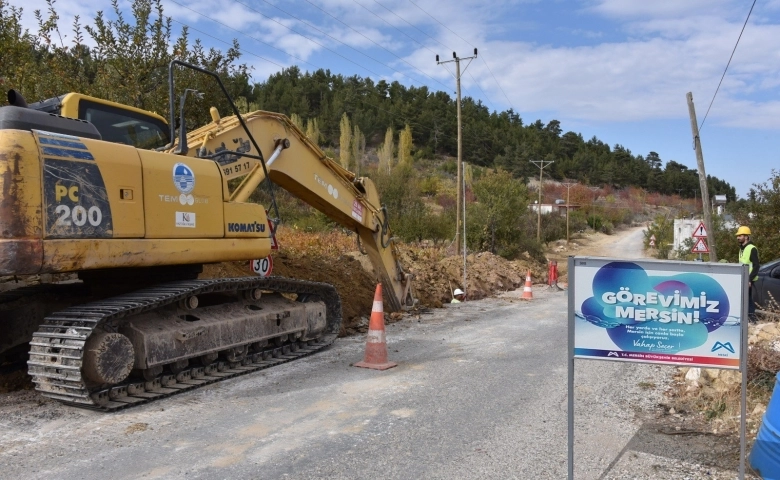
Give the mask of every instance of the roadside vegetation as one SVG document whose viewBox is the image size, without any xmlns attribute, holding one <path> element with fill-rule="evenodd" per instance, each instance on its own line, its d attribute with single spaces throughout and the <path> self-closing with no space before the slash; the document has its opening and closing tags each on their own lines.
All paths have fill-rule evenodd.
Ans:
<svg viewBox="0 0 780 480">
<path fill-rule="evenodd" d="M 263 109 L 287 114 L 307 136 L 348 169 L 373 178 L 387 206 L 395 236 L 407 242 L 449 242 L 455 234 L 455 183 L 457 145 L 455 101 L 448 94 L 382 80 L 334 74 L 329 71 L 304 72 L 293 66 L 253 84 L 249 67 L 241 61 L 241 47 L 235 39 L 225 51 L 206 47 L 184 27 L 174 36 L 173 21 L 165 15 L 161 0 L 133 0 L 129 16 L 115 0 L 110 11 L 96 13 L 92 19 L 78 19 L 63 29 L 54 0 L 47 0 L 46 11 L 25 12 L 19 0 L 0 0 L 0 64 L 7 66 L 0 74 L 0 87 L 17 89 L 31 102 L 76 91 L 167 115 L 168 109 L 168 65 L 174 58 L 217 72 L 241 111 Z M 565 216 L 543 215 L 539 243 L 536 239 L 537 220 L 528 207 L 538 196 L 537 168 L 531 160 L 553 160 L 542 188 L 542 204 L 569 200 L 569 236 L 588 229 L 607 233 L 650 214 L 644 205 L 661 206 L 696 196 L 696 172 L 673 160 L 664 163 L 655 151 L 640 156 L 619 145 L 611 147 L 595 137 L 587 140 L 575 132 L 564 132 L 558 120 L 526 122 L 515 111 L 491 112 L 480 102 L 468 97 L 463 100 L 463 155 L 466 185 L 466 237 L 469 250 L 485 250 L 511 259 L 525 252 L 541 259 L 543 243 L 567 237 Z M 204 93 L 203 98 L 190 96 L 185 109 L 186 124 L 194 127 L 210 121 L 208 109 L 213 105 L 226 115 L 231 109 L 211 79 L 186 71 L 177 71 L 177 95 L 187 87 Z M 280 193 L 284 224 L 308 231 L 326 231 L 335 225 L 290 196 Z M 715 177 L 709 177 L 710 191 L 735 199 L 734 187 Z M 38 29 L 33 33 L 22 27 L 23 15 L 34 15 Z M 559 182 L 576 183 L 568 190 Z"/>
</svg>

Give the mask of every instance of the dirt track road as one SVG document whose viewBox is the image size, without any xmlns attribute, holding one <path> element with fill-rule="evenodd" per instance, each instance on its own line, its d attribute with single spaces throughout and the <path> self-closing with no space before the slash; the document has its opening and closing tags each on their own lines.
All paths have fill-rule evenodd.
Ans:
<svg viewBox="0 0 780 480">
<path fill-rule="evenodd" d="M 234 379 L 115 414 L 105 414 L 65 407 L 37 396 L 34 392 L 16 392 L 0 397 L 0 470 L 4 478 L 78 478 L 82 479 L 179 478 L 345 478 L 421 478 L 560 479 L 566 477 L 566 293 L 538 287 L 531 302 L 519 301 L 520 290 L 501 297 L 451 306 L 387 326 L 389 356 L 400 365 L 383 373 L 349 366 L 362 359 L 365 343 L 362 337 L 339 339 L 334 346 L 319 354 L 255 374 Z M 637 421 L 635 413 L 652 411 L 661 394 L 643 389 L 650 385 L 658 387 L 665 367 L 585 361 L 577 363 L 576 479 L 634 479 L 735 478 L 735 473 L 693 463 L 689 436 L 659 437 L 650 423 Z M 632 258 L 641 229 L 620 236 L 609 248 Z"/>
</svg>

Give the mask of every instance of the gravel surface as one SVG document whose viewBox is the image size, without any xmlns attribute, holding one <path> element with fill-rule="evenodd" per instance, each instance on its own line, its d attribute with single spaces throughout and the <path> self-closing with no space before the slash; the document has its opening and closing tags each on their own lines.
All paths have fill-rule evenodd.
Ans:
<svg viewBox="0 0 780 480">
<path fill-rule="evenodd" d="M 26 390 L 0 395 L 0 477 L 34 479 L 236 478 L 355 479 L 372 478 L 563 479 L 567 471 L 567 384 L 566 309 L 567 293 L 536 286 L 530 303 L 519 300 L 523 289 L 492 298 L 439 309 L 415 316 L 409 315 L 387 327 L 389 355 L 398 367 L 382 372 L 351 367 L 364 356 L 365 340 L 360 336 L 339 339 L 331 348 L 310 357 L 110 415 L 63 406 Z M 675 369 L 670 366 L 579 360 L 575 364 L 575 479 L 735 479 L 738 471 L 739 441 L 732 436 L 716 436 L 659 406 Z M 641 228 L 619 238 L 610 248 L 625 258 L 635 258 Z"/>
<path fill-rule="evenodd" d="M 338 340 L 332 348 L 302 360 L 110 415 L 62 406 L 24 390 L 0 398 L 0 470 L 5 478 L 301 478 L 425 478 L 558 479 L 566 477 L 567 406 L 565 312 L 567 294 L 536 287 L 532 302 L 519 301 L 520 291 L 509 292 L 501 298 L 471 302 L 404 319 L 387 327 L 389 356 L 400 365 L 383 373 L 349 366 L 363 357 L 364 339 L 355 337 Z M 582 360 L 576 362 L 575 479 L 655 479 L 736 478 L 736 460 L 720 468 L 713 459 L 723 439 L 676 434 L 674 424 L 657 418 L 664 387 L 673 367 Z M 690 447 L 695 439 L 706 445 L 701 456 Z"/>
</svg>

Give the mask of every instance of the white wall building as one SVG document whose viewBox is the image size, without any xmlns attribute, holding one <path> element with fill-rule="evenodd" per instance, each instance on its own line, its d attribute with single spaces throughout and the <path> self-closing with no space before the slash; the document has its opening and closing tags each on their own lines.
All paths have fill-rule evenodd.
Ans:
<svg viewBox="0 0 780 480">
<path fill-rule="evenodd" d="M 675 251 L 679 249 L 684 241 L 689 238 L 692 238 L 693 232 L 702 221 L 702 219 L 674 219 L 674 231 L 673 250 Z"/>
</svg>

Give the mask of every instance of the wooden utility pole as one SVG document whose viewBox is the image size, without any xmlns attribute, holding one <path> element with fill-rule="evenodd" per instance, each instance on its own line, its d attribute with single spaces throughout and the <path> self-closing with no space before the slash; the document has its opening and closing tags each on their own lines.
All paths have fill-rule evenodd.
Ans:
<svg viewBox="0 0 780 480">
<path fill-rule="evenodd" d="M 578 183 L 561 183 L 567 189 L 566 210 L 566 236 L 567 246 L 569 243 L 569 214 L 570 202 L 569 204 L 570 195 L 569 195 L 571 187 Z"/>
<path fill-rule="evenodd" d="M 543 178 L 543 169 L 553 163 L 555 161 L 538 160 L 536 161 L 532 160 L 528 162 L 535 164 L 540 169 L 539 190 L 537 209 L 537 242 L 541 243 L 541 208 L 542 200 Z"/>
<path fill-rule="evenodd" d="M 707 178 L 705 169 L 695 109 L 691 92 L 687 92 L 686 96 L 688 105 L 695 150 L 698 168 L 700 186 L 702 197 L 702 203 L 705 227 L 707 230 L 707 242 L 709 250 L 709 261 L 714 263 L 718 261 L 714 236 L 715 232 L 712 221 L 710 198 L 708 192 Z"/>
<path fill-rule="evenodd" d="M 455 62 L 456 66 L 456 82 L 457 88 L 456 92 L 457 98 L 457 143 L 458 147 L 457 158 L 457 188 L 456 203 L 457 205 L 455 243 L 457 251 L 460 245 L 460 237 L 462 228 L 461 215 L 461 207 L 465 212 L 465 197 L 462 193 L 463 172 L 462 161 L 462 134 L 461 111 L 461 79 L 460 60 L 471 60 L 477 58 L 477 48 L 474 48 L 474 55 L 470 57 L 461 58 L 457 56 L 456 52 L 453 52 L 453 60 L 440 62 L 437 54 L 436 59 L 437 64 L 441 64 Z M 468 68 L 468 63 L 464 71 Z M 465 255 L 465 246 L 464 248 L 464 257 Z"/>
</svg>

